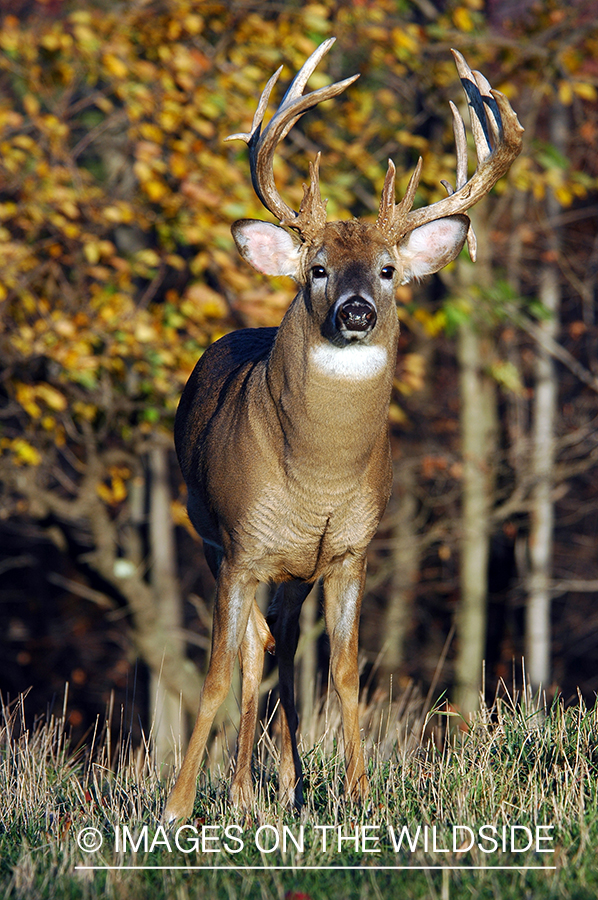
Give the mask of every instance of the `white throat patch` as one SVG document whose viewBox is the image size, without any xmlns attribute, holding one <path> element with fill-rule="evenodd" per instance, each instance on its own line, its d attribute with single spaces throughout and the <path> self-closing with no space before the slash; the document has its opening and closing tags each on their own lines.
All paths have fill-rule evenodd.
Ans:
<svg viewBox="0 0 598 900">
<path fill-rule="evenodd" d="M 343 347 L 337 347 L 331 344 L 320 344 L 310 349 L 310 357 L 312 364 L 322 373 L 334 378 L 349 379 L 367 379 L 379 375 L 387 365 L 388 355 L 385 348 L 377 345 L 365 345 L 357 343 Z"/>
</svg>

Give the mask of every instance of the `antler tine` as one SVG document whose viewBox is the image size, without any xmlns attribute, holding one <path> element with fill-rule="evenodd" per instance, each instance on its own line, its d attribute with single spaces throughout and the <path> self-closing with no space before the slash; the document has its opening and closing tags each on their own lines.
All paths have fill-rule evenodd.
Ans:
<svg viewBox="0 0 598 900">
<path fill-rule="evenodd" d="M 412 210 L 412 196 L 407 206 L 407 194 L 392 210 L 389 184 L 391 177 L 389 169 L 381 203 L 381 213 L 384 205 L 384 217 L 379 214 L 378 225 L 389 241 L 395 242 L 419 226 L 447 216 L 462 215 L 490 191 L 521 151 L 523 128 L 505 96 L 492 88 L 482 73 L 472 71 L 460 53 L 454 50 L 453 55 L 468 102 L 472 130 L 477 158 L 477 167 L 471 178 L 467 180 L 467 146 L 464 122 L 455 105 L 451 103 L 457 157 L 456 190 L 443 180 L 449 196 L 425 208 Z M 475 235 L 470 227 L 468 235 L 470 254 L 475 260 Z"/>
<path fill-rule="evenodd" d="M 490 87 L 487 81 L 488 91 L 484 99 L 482 92 L 474 74 L 462 55 L 457 50 L 452 50 L 457 69 L 468 103 L 471 125 L 478 161 L 483 162 L 492 153 L 492 145 L 487 123 L 483 100 L 491 99 Z"/>
<path fill-rule="evenodd" d="M 455 140 L 456 156 L 456 189 L 458 190 L 465 185 L 467 178 L 467 145 L 465 124 L 454 103 L 450 100 L 449 103 L 453 116 L 453 131 Z"/>
<path fill-rule="evenodd" d="M 484 102 L 484 109 L 486 116 L 486 122 L 490 129 L 491 133 L 491 139 L 493 144 L 499 142 L 502 136 L 502 124 L 500 114 L 497 103 L 493 96 L 492 88 L 489 82 L 482 73 L 474 70 L 472 73 Z"/>
<path fill-rule="evenodd" d="M 321 43 L 305 62 L 292 81 L 284 96 L 280 106 L 281 110 L 298 97 L 302 95 L 308 80 L 321 60 L 326 54 L 335 42 L 336 38 L 332 37 Z"/>
<path fill-rule="evenodd" d="M 255 132 L 260 129 L 262 123 L 272 90 L 278 79 L 284 67 L 280 66 L 278 70 L 271 76 L 261 94 L 256 111 L 253 118 L 251 131 L 247 133 L 236 133 L 228 136 L 223 140 L 226 142 L 238 139 L 242 140 L 249 144 Z"/>
<path fill-rule="evenodd" d="M 455 142 L 456 156 L 456 191 L 461 188 L 467 183 L 467 170 L 468 166 L 467 153 L 467 144 L 465 124 L 457 108 L 453 102 L 449 100 L 449 104 L 453 117 L 453 130 Z M 470 223 L 466 237 L 470 259 L 475 263 L 477 256 L 477 240 L 473 227 Z M 452 187 L 448 181 L 442 180 L 441 182 L 450 197 L 454 192 Z"/>
<path fill-rule="evenodd" d="M 424 160 L 420 157 L 410 179 L 404 196 L 398 204 L 394 203 L 395 189 L 396 168 L 392 160 L 388 159 L 388 167 L 382 192 L 377 221 L 377 227 L 392 241 L 397 240 L 405 231 L 405 224 L 407 220 L 407 216 L 412 207 L 419 182 Z"/>
<path fill-rule="evenodd" d="M 299 212 L 295 212 L 282 200 L 275 186 L 273 171 L 273 159 L 276 148 L 303 114 L 321 102 L 337 96 L 360 76 L 354 76 L 304 95 L 303 91 L 309 78 L 320 61 L 336 40 L 331 38 L 322 43 L 306 61 L 291 83 L 278 109 L 262 133 L 261 127 L 271 91 L 279 76 L 281 69 L 271 78 L 262 93 L 250 132 L 231 135 L 225 140 L 242 139 L 249 145 L 251 175 L 254 188 L 262 204 L 282 222 L 300 232 L 304 239 L 310 240 L 322 230 L 326 220 L 326 211 L 319 192 L 318 175 L 318 160 L 310 168 L 311 183 L 308 189 L 304 184 L 304 195 Z"/>
</svg>

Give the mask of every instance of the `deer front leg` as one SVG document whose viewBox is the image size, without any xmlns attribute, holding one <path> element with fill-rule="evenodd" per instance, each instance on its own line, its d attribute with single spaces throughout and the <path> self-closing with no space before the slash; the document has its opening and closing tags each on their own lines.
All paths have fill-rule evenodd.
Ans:
<svg viewBox="0 0 598 900">
<path fill-rule="evenodd" d="M 215 714 L 226 698 L 231 683 L 235 659 L 247 629 L 247 625 L 255 595 L 257 580 L 235 570 L 223 561 L 219 572 L 213 623 L 211 658 L 201 694 L 198 714 L 181 770 L 166 805 L 163 818 L 168 822 L 187 818 L 192 814 L 196 790 L 196 780 L 200 764 Z"/>
<path fill-rule="evenodd" d="M 358 710 L 359 699 L 358 636 L 360 610 L 365 578 L 365 560 L 348 557 L 324 579 L 324 608 L 326 624 L 331 646 L 331 674 L 340 703 L 345 750 L 347 794 L 356 800 L 365 797 L 369 790 L 365 772 L 363 752 L 361 743 Z"/>
<path fill-rule="evenodd" d="M 280 585 L 270 606 L 267 617 L 276 645 L 279 675 L 281 742 L 281 759 L 279 771 L 279 798 L 282 805 L 300 807 L 303 803 L 303 790 L 302 767 L 297 745 L 296 733 L 298 724 L 298 717 L 295 704 L 294 675 L 294 659 L 299 636 L 299 617 L 302 605 L 313 585 L 295 581 L 291 581 Z"/>
<path fill-rule="evenodd" d="M 235 772 L 231 786 L 231 799 L 234 804 L 244 809 L 251 807 L 254 796 L 251 772 L 251 763 L 259 703 L 259 688 L 262 678 L 265 649 L 273 653 L 274 641 L 262 612 L 255 601 L 253 605 L 239 653 L 242 676 L 242 691 L 241 716 L 237 746 L 237 756 Z"/>
</svg>

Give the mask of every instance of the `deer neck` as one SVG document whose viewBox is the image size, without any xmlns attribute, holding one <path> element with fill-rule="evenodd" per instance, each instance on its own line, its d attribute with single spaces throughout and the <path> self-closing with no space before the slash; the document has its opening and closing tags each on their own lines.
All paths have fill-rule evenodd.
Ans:
<svg viewBox="0 0 598 900">
<path fill-rule="evenodd" d="M 295 301 L 280 326 L 267 367 L 268 386 L 278 424 L 284 436 L 285 456 L 290 459 L 305 459 L 310 469 L 317 470 L 321 461 L 322 467 L 330 470 L 332 460 L 338 469 L 354 465 L 362 469 L 377 442 L 387 439 L 388 410 L 395 366 L 398 336 L 398 324 L 379 333 L 366 343 L 356 342 L 347 346 L 336 346 L 323 337 L 302 303 Z"/>
</svg>

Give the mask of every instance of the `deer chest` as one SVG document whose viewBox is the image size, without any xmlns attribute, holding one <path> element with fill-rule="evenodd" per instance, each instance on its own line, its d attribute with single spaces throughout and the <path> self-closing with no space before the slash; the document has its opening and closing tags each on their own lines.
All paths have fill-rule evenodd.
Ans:
<svg viewBox="0 0 598 900">
<path fill-rule="evenodd" d="M 373 492 L 366 489 L 349 490 L 345 487 L 332 493 L 320 484 L 311 491 L 302 487 L 297 497 L 290 491 L 267 488 L 242 518 L 235 530 L 235 543 L 242 555 L 245 563 L 261 581 L 283 581 L 289 578 L 312 581 L 324 574 L 329 566 L 349 553 L 359 555 L 364 553 L 375 532 L 385 504 Z"/>
</svg>

